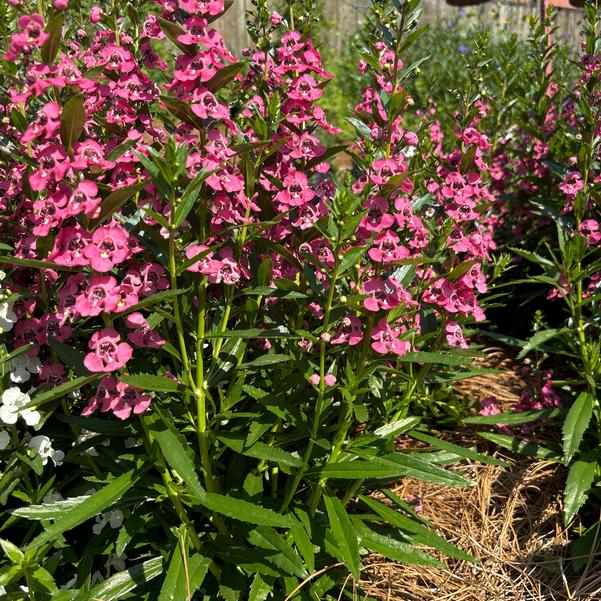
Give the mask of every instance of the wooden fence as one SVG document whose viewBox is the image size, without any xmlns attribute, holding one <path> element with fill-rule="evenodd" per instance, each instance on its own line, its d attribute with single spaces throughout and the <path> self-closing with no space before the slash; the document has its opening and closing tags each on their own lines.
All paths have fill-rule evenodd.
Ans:
<svg viewBox="0 0 601 601">
<path fill-rule="evenodd" d="M 476 6 L 467 7 L 462 9 L 448 5 L 445 0 L 422 0 L 423 18 L 424 22 L 435 25 L 448 23 L 460 19 L 468 19 L 477 21 L 479 25 L 495 30 L 505 30 L 509 28 L 521 35 L 526 35 L 528 28 L 527 17 L 539 12 L 538 3 L 534 0 L 519 0 L 500 2 L 490 2 Z M 327 28 L 330 33 L 327 42 L 336 49 L 341 48 L 347 38 L 356 28 L 361 21 L 369 4 L 369 0 L 322 0 Z M 233 5 L 226 14 L 216 22 L 217 28 L 222 32 L 230 49 L 236 53 L 248 46 L 250 42 L 246 33 L 246 20 L 245 13 L 250 4 L 249 0 L 235 0 Z M 576 45 L 580 30 L 582 10 L 558 9 L 559 36 Z"/>
</svg>

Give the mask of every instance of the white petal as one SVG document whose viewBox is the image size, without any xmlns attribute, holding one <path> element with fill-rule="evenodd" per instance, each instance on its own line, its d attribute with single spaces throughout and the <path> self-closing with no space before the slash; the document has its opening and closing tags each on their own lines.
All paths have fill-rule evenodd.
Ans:
<svg viewBox="0 0 601 601">
<path fill-rule="evenodd" d="M 18 414 L 10 409 L 13 408 L 6 406 L 2 406 L 0 409 L 0 420 L 7 424 L 14 424 L 17 422 Z"/>
<path fill-rule="evenodd" d="M 6 448 L 10 442 L 10 435 L 5 431 L 0 431 L 0 450 L 2 450 Z"/>
</svg>

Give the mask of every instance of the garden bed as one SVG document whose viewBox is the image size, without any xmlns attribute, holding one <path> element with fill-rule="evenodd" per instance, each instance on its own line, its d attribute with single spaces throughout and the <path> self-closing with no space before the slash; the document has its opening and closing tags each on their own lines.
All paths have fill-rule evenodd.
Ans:
<svg viewBox="0 0 601 601">
<path fill-rule="evenodd" d="M 561 492 L 565 478 L 565 470 L 557 464 L 496 452 L 494 456 L 512 463 L 510 468 L 478 464 L 463 465 L 457 469 L 477 485 L 457 495 L 457 490 L 405 479 L 394 490 L 402 498 L 417 498 L 423 508 L 421 516 L 432 524 L 434 530 L 479 560 L 477 564 L 440 557 L 447 569 L 397 564 L 376 555 L 370 556 L 365 563 L 364 587 L 372 598 L 400 601 L 490 601 L 513 601 L 598 600 L 601 594 L 600 553 L 590 558 L 584 570 L 576 575 L 569 567 L 569 532 L 562 526 L 561 505 Z M 463 443 L 474 442 L 466 436 Z"/>
</svg>

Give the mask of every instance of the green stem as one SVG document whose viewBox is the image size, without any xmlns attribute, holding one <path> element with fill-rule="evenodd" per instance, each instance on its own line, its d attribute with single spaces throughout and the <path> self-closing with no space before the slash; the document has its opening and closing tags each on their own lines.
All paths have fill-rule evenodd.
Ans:
<svg viewBox="0 0 601 601">
<path fill-rule="evenodd" d="M 312 424 L 310 436 L 303 458 L 303 464 L 297 472 L 291 486 L 288 489 L 279 512 L 285 512 L 294 496 L 303 477 L 308 468 L 321 421 L 321 415 L 324 407 L 325 387 L 325 368 L 326 342 L 322 339 L 320 343 L 320 379 L 314 417 Z M 323 331 L 327 332 L 329 324 L 331 311 L 335 289 L 339 271 L 338 244 L 336 244 L 336 259 L 333 270 L 325 308 L 324 309 L 324 324 Z"/>
</svg>

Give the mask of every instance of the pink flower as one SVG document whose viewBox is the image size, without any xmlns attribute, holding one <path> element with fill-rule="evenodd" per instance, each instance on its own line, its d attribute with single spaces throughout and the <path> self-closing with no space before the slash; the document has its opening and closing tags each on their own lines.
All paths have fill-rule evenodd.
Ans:
<svg viewBox="0 0 601 601">
<path fill-rule="evenodd" d="M 147 348 L 159 348 L 167 342 L 156 332 L 150 329 L 148 323 L 141 313 L 135 312 L 126 316 L 125 321 L 127 327 L 135 330 L 127 335 L 128 340 L 138 347 Z"/>
<path fill-rule="evenodd" d="M 288 97 L 294 100 L 313 102 L 322 96 L 322 89 L 317 84 L 316 80 L 310 75 L 301 75 L 294 80 L 288 93 Z"/>
<path fill-rule="evenodd" d="M 599 225 L 597 221 L 593 219 L 589 219 L 581 222 L 578 228 L 578 233 L 587 239 L 588 245 L 596 245 L 601 239 L 601 234 L 599 231 Z"/>
<path fill-rule="evenodd" d="M 46 188 L 49 182 L 58 182 L 62 179 L 69 168 L 70 164 L 69 157 L 63 148 L 54 144 L 49 144 L 41 150 L 37 156 L 37 162 L 40 168 L 33 172 L 29 177 L 29 182 L 33 191 L 40 191 Z"/>
<path fill-rule="evenodd" d="M 101 200 L 98 196 L 98 186 L 93 182 L 89 180 L 81 180 L 72 194 L 68 202 L 66 209 L 66 214 L 70 216 L 76 216 L 82 212 L 91 217 L 95 216 L 99 207 Z"/>
<path fill-rule="evenodd" d="M 106 69 L 110 71 L 117 71 L 126 74 L 134 70 L 136 66 L 135 60 L 131 52 L 122 46 L 112 45 L 107 45 L 102 50 L 100 54 L 101 63 L 104 63 Z"/>
<path fill-rule="evenodd" d="M 53 249 L 48 258 L 49 260 L 61 265 L 72 266 L 81 266 L 89 264 L 89 259 L 85 256 L 84 252 L 91 240 L 91 235 L 79 226 L 68 226 L 60 230 L 55 240 Z"/>
<path fill-rule="evenodd" d="M 114 266 L 123 262 L 132 254 L 129 245 L 129 236 L 126 230 L 120 225 L 114 223 L 109 225 L 98 228 L 92 236 L 91 243 L 86 246 L 84 250 L 84 255 L 90 260 L 90 264 L 94 270 L 101 272 L 106 272 L 111 270 Z"/>
<path fill-rule="evenodd" d="M 219 15 L 224 9 L 224 0 L 178 0 L 183 9 L 192 14 L 200 14 L 214 16 Z"/>
<path fill-rule="evenodd" d="M 275 196 L 275 200 L 283 204 L 293 206 L 302 206 L 311 200 L 315 197 L 315 193 L 309 186 L 307 177 L 303 172 L 295 171 L 286 176 L 283 181 L 284 189 Z"/>
<path fill-rule="evenodd" d="M 375 341 L 370 345 L 375 351 L 381 354 L 385 354 L 392 353 L 401 356 L 406 354 L 410 350 L 411 346 L 409 341 L 399 339 L 399 336 L 402 332 L 402 328 L 393 329 L 383 317 L 374 328 L 372 332 L 372 339 Z"/>
<path fill-rule="evenodd" d="M 115 278 L 111 276 L 92 276 L 85 290 L 77 299 L 75 303 L 75 308 L 81 316 L 96 316 L 102 313 L 113 312 L 120 297 L 116 290 L 117 282 Z"/>
<path fill-rule="evenodd" d="M 275 26 L 279 25 L 282 21 L 283 17 L 278 12 L 274 11 L 273 11 L 270 16 L 270 21 L 271 25 Z"/>
<path fill-rule="evenodd" d="M 371 197 L 365 204 L 365 208 L 369 210 L 367 214 L 362 220 L 360 225 L 370 232 L 381 232 L 382 230 L 390 228 L 395 223 L 395 218 L 387 212 L 389 209 L 389 203 L 386 199 L 379 197 Z"/>
<path fill-rule="evenodd" d="M 361 322 L 359 318 L 355 316 L 345 316 L 340 320 L 340 325 L 333 338 L 330 340 L 331 344 L 342 344 L 346 342 L 351 346 L 357 345 L 363 338 L 363 333 L 361 329 Z"/>
<path fill-rule="evenodd" d="M 198 256 L 199 257 L 198 261 L 187 267 L 187 271 L 206 274 L 212 272 L 212 268 L 211 266 L 213 253 L 209 251 L 209 247 L 205 245 L 192 245 L 185 249 L 186 258 L 192 259 Z"/>
<path fill-rule="evenodd" d="M 39 379 L 53 386 L 59 385 L 67 380 L 64 374 L 65 368 L 63 364 L 58 362 L 45 362 L 42 367 L 39 374 Z"/>
<path fill-rule="evenodd" d="M 105 160 L 103 148 L 95 140 L 85 140 L 74 145 L 74 158 L 71 163 L 72 168 L 82 170 L 90 168 L 96 172 L 107 169 L 111 169 L 115 167 L 115 162 Z"/>
<path fill-rule="evenodd" d="M 60 128 L 60 108 L 57 102 L 49 102 L 41 108 L 35 120 L 25 131 L 21 137 L 21 142 L 26 143 L 39 138 L 49 140 L 56 136 Z"/>
<path fill-rule="evenodd" d="M 222 249 L 220 252 L 221 260 L 215 260 L 211 262 L 210 273 L 208 273 L 208 279 L 209 283 L 222 283 L 230 285 L 237 283 L 240 279 L 242 274 L 238 265 L 234 259 L 231 249 Z"/>
<path fill-rule="evenodd" d="M 89 18 L 90 22 L 94 24 L 99 22 L 102 14 L 102 9 L 98 6 L 92 6 L 90 9 L 89 14 Z"/>
<path fill-rule="evenodd" d="M 577 172 L 572 171 L 567 173 L 564 177 L 562 184 L 559 185 L 559 189 L 565 193 L 568 198 L 573 200 L 578 192 L 584 188 L 584 183 L 581 178 L 581 175 Z"/>
<path fill-rule="evenodd" d="M 190 45 L 201 43 L 205 41 L 207 34 L 207 20 L 196 16 L 192 16 L 184 22 L 184 28 L 188 31 L 184 34 L 177 35 L 177 40 L 183 44 Z"/>
<path fill-rule="evenodd" d="M 84 359 L 84 364 L 87 369 L 92 372 L 109 372 L 117 370 L 123 367 L 132 356 L 132 348 L 128 343 L 121 342 L 120 335 L 117 331 L 112 328 L 105 328 L 94 333 L 89 342 L 88 346 L 93 352 L 87 354 Z"/>
<path fill-rule="evenodd" d="M 136 415 L 144 412 L 151 405 L 151 397 L 147 395 L 141 394 L 140 390 L 123 382 L 118 382 L 116 387 L 119 394 L 117 401 L 111 408 L 115 416 L 122 420 L 128 419 L 133 412 Z"/>
<path fill-rule="evenodd" d="M 149 406 L 151 402 L 150 396 L 141 394 L 138 389 L 123 382 L 118 382 L 113 376 L 107 376 L 102 378 L 98 387 L 95 395 L 90 398 L 88 403 L 82 412 L 82 415 L 86 416 L 90 415 L 99 408 L 103 412 L 107 412 L 112 411 L 117 418 L 124 420 L 130 417 L 131 413 L 138 414 L 144 412 Z"/>
<path fill-rule="evenodd" d="M 219 103 L 214 95 L 208 91 L 203 91 L 194 97 L 195 102 L 190 107 L 193 113 L 203 119 L 206 119 L 210 117 L 216 119 L 228 119 L 230 115 L 228 107 Z"/>
<path fill-rule="evenodd" d="M 169 288 L 169 280 L 165 277 L 166 273 L 165 269 L 161 265 L 154 263 L 147 263 L 140 269 L 141 283 L 138 292 L 145 297 L 165 289 Z"/>
<path fill-rule="evenodd" d="M 457 323 L 453 321 L 449 321 L 445 326 L 446 336 L 447 341 L 449 345 L 453 347 L 458 345 L 462 348 L 468 348 L 468 345 L 463 335 L 461 328 Z"/>
<path fill-rule="evenodd" d="M 55 9 L 58 10 L 66 10 L 68 6 L 68 0 L 53 0 L 52 4 Z"/>
<path fill-rule="evenodd" d="M 410 253 L 408 249 L 400 244 L 400 237 L 394 232 L 390 231 L 386 231 L 377 236 L 373 243 L 373 247 L 368 252 L 369 257 L 374 261 L 380 263 L 393 263 L 401 259 L 408 257 Z"/>
<path fill-rule="evenodd" d="M 399 283 L 393 278 L 387 278 L 385 281 L 378 278 L 374 278 L 367 281 L 363 284 L 361 293 L 369 295 L 363 302 L 365 308 L 371 311 L 389 310 L 399 306 L 400 302 L 399 294 L 400 290 Z"/>
</svg>

